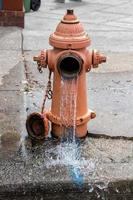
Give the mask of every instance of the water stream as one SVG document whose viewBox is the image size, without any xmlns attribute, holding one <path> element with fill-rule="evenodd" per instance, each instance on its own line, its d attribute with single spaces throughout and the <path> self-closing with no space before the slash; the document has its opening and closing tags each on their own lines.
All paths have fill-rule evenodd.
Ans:
<svg viewBox="0 0 133 200">
<path fill-rule="evenodd" d="M 71 142 L 75 142 L 76 124 L 76 115 L 77 101 L 78 77 L 77 77 L 73 79 L 63 79 L 62 77 L 61 84 L 61 96 L 60 107 L 60 111 L 61 125 L 63 128 L 62 141 L 65 140 L 69 142 L 71 139 Z"/>
</svg>

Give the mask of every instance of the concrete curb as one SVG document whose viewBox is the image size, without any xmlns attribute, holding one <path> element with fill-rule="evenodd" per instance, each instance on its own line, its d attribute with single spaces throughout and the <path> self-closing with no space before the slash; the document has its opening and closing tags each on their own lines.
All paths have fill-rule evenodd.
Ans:
<svg viewBox="0 0 133 200">
<path fill-rule="evenodd" d="M 2 200 L 6 198 L 6 200 L 11 199 L 40 199 L 44 199 L 49 200 L 49 199 L 53 200 L 57 199 L 61 200 L 62 199 L 89 199 L 87 200 L 94 199 L 104 199 L 113 200 L 124 199 L 129 200 L 127 199 L 132 199 L 133 193 L 133 180 L 121 180 L 117 182 L 110 182 L 107 188 L 103 188 L 99 185 L 102 183 L 94 183 L 93 185 L 93 189 L 89 186 L 89 183 L 85 183 L 82 187 L 77 187 L 73 184 L 69 183 L 55 183 L 47 182 L 47 184 L 41 183 L 33 184 L 15 185 L 13 186 L 9 185 L 5 187 L 5 186 L 0 187 L 0 199 Z"/>
</svg>

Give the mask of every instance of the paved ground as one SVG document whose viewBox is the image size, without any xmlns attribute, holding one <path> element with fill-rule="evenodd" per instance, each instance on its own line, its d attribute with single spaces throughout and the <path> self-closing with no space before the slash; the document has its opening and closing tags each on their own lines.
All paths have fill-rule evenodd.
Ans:
<svg viewBox="0 0 133 200">
<path fill-rule="evenodd" d="M 79 145 L 72 144 L 72 145 L 63 144 L 61 145 L 56 141 L 49 140 L 42 145 L 38 147 L 33 144 L 31 145 L 30 141 L 26 140 L 24 146 L 20 146 L 19 151 L 16 152 L 11 149 L 7 157 L 6 152 L 1 159 L 0 166 L 0 199 L 25 199 L 35 199 L 39 200 L 43 199 L 50 200 L 73 199 L 77 200 L 84 199 L 105 199 L 109 200 L 111 199 L 116 200 L 119 198 L 123 200 L 132 198 L 133 192 L 133 175 L 132 171 L 133 167 L 133 154 L 132 156 L 133 148 L 132 141 L 116 140 L 103 138 L 99 139 L 89 138 L 84 141 Z"/>
<path fill-rule="evenodd" d="M 63 194 L 69 192 L 68 199 L 72 198 L 79 199 L 97 199 L 100 194 L 100 199 L 128 199 L 132 198 L 133 158 L 132 156 L 133 150 L 132 140 L 123 139 L 99 138 L 87 138 L 81 146 L 72 146 L 71 149 L 56 144 L 56 141 L 48 141 L 43 145 L 38 147 L 33 144 L 26 138 L 27 134 L 24 126 L 27 113 L 39 110 L 42 101 L 43 91 L 46 85 L 47 78 L 47 69 L 43 74 L 39 74 L 36 68 L 36 64 L 32 62 L 32 56 L 38 54 L 41 49 L 49 48 L 48 41 L 49 34 L 54 31 L 57 24 L 66 11 L 66 8 L 70 7 L 74 8 L 75 12 L 84 24 L 87 31 L 92 39 L 92 47 L 100 50 L 106 54 L 108 58 L 108 62 L 97 69 L 88 74 L 88 91 L 89 95 L 88 102 L 91 108 L 97 112 L 97 118 L 90 123 L 88 127 L 90 133 L 97 134 L 102 134 L 112 136 L 120 136 L 133 137 L 133 125 L 132 121 L 133 109 L 133 91 L 133 66 L 133 30 L 132 26 L 133 22 L 133 13 L 132 15 L 133 3 L 129 0 L 112 0 L 108 2 L 104 0 L 98 0 L 77 2 L 67 1 L 65 4 L 57 3 L 51 0 L 47 2 L 42 0 L 42 6 L 38 12 L 26 14 L 26 25 L 24 30 L 16 28 L 4 28 L 0 27 L 0 199 L 11 199 L 9 195 L 13 194 L 12 199 L 16 199 L 14 191 L 18 194 L 18 199 L 22 197 L 23 192 L 23 199 L 36 199 L 36 195 L 32 196 L 32 191 L 35 191 L 39 199 L 57 199 L 61 199 Z M 75 196 L 79 191 L 79 187 L 82 191 L 81 195 Z M 77 158 L 75 153 L 80 151 L 80 156 Z M 47 189 L 51 190 L 44 195 L 44 191 L 48 191 Z M 47 106 L 50 106 L 48 102 Z"/>
</svg>

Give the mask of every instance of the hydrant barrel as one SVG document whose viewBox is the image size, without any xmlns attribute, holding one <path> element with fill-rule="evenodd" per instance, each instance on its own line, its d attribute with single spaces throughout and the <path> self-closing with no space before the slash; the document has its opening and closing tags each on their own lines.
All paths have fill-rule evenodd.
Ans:
<svg viewBox="0 0 133 200">
<path fill-rule="evenodd" d="M 100 64 L 106 61 L 106 57 L 97 51 L 95 50 L 88 50 L 87 47 L 91 44 L 91 39 L 85 31 L 83 26 L 77 18 L 73 10 L 69 9 L 63 18 L 57 26 L 55 32 L 50 35 L 49 39 L 49 43 L 54 49 L 43 51 L 39 57 L 34 57 L 34 60 L 37 61 L 39 68 L 48 66 L 49 70 L 53 72 L 53 87 L 52 104 L 50 110 L 45 113 L 45 118 L 51 122 L 51 132 L 57 137 L 62 137 L 64 128 L 65 126 L 66 128 L 76 126 L 75 133 L 76 137 L 81 138 L 87 136 L 87 124 L 90 120 L 95 118 L 96 116 L 95 112 L 88 108 L 86 78 L 86 72 L 90 71 L 92 67 L 95 68 Z M 65 93 L 64 88 L 62 88 L 62 81 L 66 86 L 66 92 L 68 92 L 68 97 L 66 98 L 70 99 L 69 96 L 71 96 L 68 91 L 70 90 L 70 84 L 74 79 L 76 94 L 71 102 L 75 102 L 74 113 L 73 119 L 76 121 L 67 123 L 62 120 L 61 113 L 61 108 L 65 108 L 67 112 L 66 117 L 71 118 L 69 117 L 70 109 L 70 105 L 68 101 L 66 105 L 64 102 L 62 104 L 63 99 L 62 94 Z"/>
</svg>

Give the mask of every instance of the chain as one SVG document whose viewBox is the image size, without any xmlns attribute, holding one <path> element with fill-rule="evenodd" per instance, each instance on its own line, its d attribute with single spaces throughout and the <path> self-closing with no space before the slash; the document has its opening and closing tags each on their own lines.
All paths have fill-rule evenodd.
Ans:
<svg viewBox="0 0 133 200">
<path fill-rule="evenodd" d="M 42 113 L 44 112 L 45 104 L 45 103 L 48 97 L 49 100 L 53 98 L 52 97 L 53 93 L 51 87 L 52 89 L 51 82 L 51 76 L 52 72 L 50 70 L 49 73 L 49 80 L 48 80 L 46 89 L 44 98 L 41 110 L 41 114 Z"/>
</svg>

